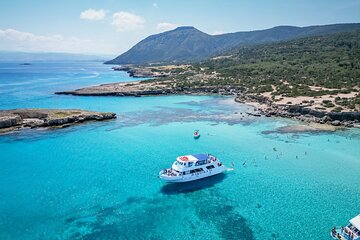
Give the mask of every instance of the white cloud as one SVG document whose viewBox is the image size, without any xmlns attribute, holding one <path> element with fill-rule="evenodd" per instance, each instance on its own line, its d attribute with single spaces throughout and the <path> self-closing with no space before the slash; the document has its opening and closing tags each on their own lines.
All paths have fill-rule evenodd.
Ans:
<svg viewBox="0 0 360 240">
<path fill-rule="evenodd" d="M 159 8 L 157 3 L 153 3 L 152 6 L 155 8 Z"/>
<path fill-rule="evenodd" d="M 106 15 L 106 14 L 105 10 L 99 9 L 101 10 L 88 9 L 80 13 L 80 19 L 91 20 L 103 20 Z"/>
<path fill-rule="evenodd" d="M 0 50 L 11 51 L 42 52 L 67 52 L 78 53 L 82 52 L 85 53 L 105 52 L 109 52 L 105 44 L 94 43 L 93 41 L 85 39 L 81 39 L 76 37 L 65 37 L 61 35 L 36 35 L 32 33 L 28 32 L 24 32 L 13 29 L 6 29 L 4 30 L 0 29 Z"/>
<path fill-rule="evenodd" d="M 180 25 L 176 24 L 163 22 L 164 23 L 160 23 L 156 25 L 158 26 L 155 28 L 159 31 L 164 32 L 162 31 L 167 31 L 172 30 L 178 27 Z"/>
<path fill-rule="evenodd" d="M 214 35 L 218 35 L 225 34 L 225 32 L 223 31 L 215 31 L 211 34 Z"/>
<path fill-rule="evenodd" d="M 141 29 L 144 25 L 145 21 L 142 17 L 128 12 L 125 12 L 121 11 L 123 12 L 118 12 L 113 14 L 111 24 L 115 26 L 117 30 L 117 31 L 124 32 L 136 30 Z"/>
</svg>

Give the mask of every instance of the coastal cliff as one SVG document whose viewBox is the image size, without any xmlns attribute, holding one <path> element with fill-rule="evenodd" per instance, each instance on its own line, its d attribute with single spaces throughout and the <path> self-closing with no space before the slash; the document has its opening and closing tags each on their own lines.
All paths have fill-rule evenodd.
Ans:
<svg viewBox="0 0 360 240">
<path fill-rule="evenodd" d="M 99 121 L 116 118 L 116 114 L 109 112 L 97 112 L 74 109 L 15 109 L 13 110 L 0 110 L 0 133 L 1 133 L 28 128 L 61 127 L 64 128 L 76 124 L 89 121 Z"/>
</svg>

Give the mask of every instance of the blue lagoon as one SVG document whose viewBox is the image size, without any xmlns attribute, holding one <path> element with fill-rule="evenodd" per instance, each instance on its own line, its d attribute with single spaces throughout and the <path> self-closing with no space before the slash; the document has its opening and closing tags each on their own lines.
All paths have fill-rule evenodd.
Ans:
<svg viewBox="0 0 360 240">
<path fill-rule="evenodd" d="M 252 110 L 250 106 L 234 103 L 232 98 L 208 96 L 171 96 L 135 98 L 129 97 L 82 97 L 54 95 L 53 92 L 109 82 L 132 81 L 125 73 L 115 72 L 100 63 L 41 63 L 25 66 L 14 63 L 0 64 L 0 108 L 78 108 L 99 111 L 117 112 L 118 120 L 84 124 L 56 130 L 29 130 L 0 136 L 0 239 L 230 239 L 329 239 L 329 232 L 334 225 L 344 225 L 360 211 L 360 130 L 354 129 L 332 132 L 302 133 L 284 133 L 276 130 L 280 127 L 301 124 L 294 121 L 277 118 L 240 117 L 240 113 Z M 234 170 L 199 182 L 183 184 L 164 184 L 158 177 L 158 173 L 178 156 L 200 152 L 214 154 L 226 165 L 234 164 Z M 192 134 L 194 129 L 201 129 L 201 138 L 195 141 Z"/>
</svg>

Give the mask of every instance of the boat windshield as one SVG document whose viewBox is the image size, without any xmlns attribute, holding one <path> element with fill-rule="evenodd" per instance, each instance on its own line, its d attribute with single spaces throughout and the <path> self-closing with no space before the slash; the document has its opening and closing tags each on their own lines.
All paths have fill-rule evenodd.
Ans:
<svg viewBox="0 0 360 240">
<path fill-rule="evenodd" d="M 176 165 L 186 166 L 184 165 L 186 164 L 180 161 L 176 161 L 175 164 Z"/>
</svg>

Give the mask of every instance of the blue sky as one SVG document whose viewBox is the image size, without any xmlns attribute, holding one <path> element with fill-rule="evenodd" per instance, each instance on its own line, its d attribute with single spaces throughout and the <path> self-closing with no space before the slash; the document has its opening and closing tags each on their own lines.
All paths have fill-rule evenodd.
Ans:
<svg viewBox="0 0 360 240">
<path fill-rule="evenodd" d="M 147 36 L 153 34 L 168 30 L 181 25 L 193 26 L 209 34 L 265 29 L 280 25 L 306 26 L 339 23 L 360 22 L 360 0 L 261 0 L 186 0 L 176 1 L 155 0 L 151 1 L 141 0 L 63 0 L 59 1 L 31 0 L 0 1 L 0 50 L 23 51 L 41 51 L 116 54 L 122 53 Z"/>
</svg>

